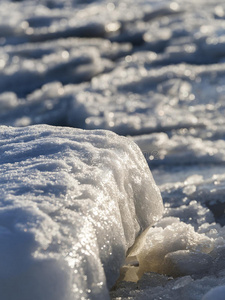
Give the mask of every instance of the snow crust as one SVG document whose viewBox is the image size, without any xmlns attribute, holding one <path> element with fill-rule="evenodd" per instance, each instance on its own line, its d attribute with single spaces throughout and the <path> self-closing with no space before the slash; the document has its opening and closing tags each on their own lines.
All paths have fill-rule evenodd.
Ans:
<svg viewBox="0 0 225 300">
<path fill-rule="evenodd" d="M 32 127 L 18 128 L 0 126 L 1 137 L 0 141 L 1 163 L 1 208 L 0 255 L 1 259 L 0 284 L 0 295 L 2 299 L 72 299 L 104 299 L 108 298 L 107 286 L 111 288 L 119 274 L 119 270 L 124 261 L 127 249 L 133 244 L 137 235 L 148 226 L 155 223 L 161 216 L 163 208 L 160 193 L 155 184 L 144 158 L 136 145 L 125 138 L 106 131 L 86 131 L 68 128 L 37 125 Z"/>
<path fill-rule="evenodd" d="M 0 0 L 0 124 L 21 127 L 37 124 L 78 127 L 84 129 L 107 129 L 126 136 L 140 147 L 161 192 L 165 208 L 163 218 L 151 228 L 147 228 L 131 250 L 121 271 L 120 280 L 111 292 L 111 298 L 128 299 L 186 299 L 201 300 L 209 291 L 209 297 L 217 298 L 222 293 L 219 288 L 210 296 L 211 288 L 225 285 L 224 242 L 225 176 L 225 108 L 225 5 L 223 0 L 122 0 L 100 0 L 96 1 L 66 0 L 25 0 L 20 1 Z M 48 165 L 43 160 L 41 170 L 32 173 L 27 165 L 10 155 L 7 168 L 12 168 L 3 182 L 1 192 L 4 197 L 3 209 L 9 208 L 7 194 L 13 199 L 25 199 L 30 204 L 29 194 L 36 199 L 38 210 L 28 204 L 22 213 L 16 201 L 16 211 L 9 214 L 20 215 L 24 223 L 29 224 L 30 239 L 17 235 L 17 249 L 22 249 L 20 245 L 31 245 L 30 253 L 38 253 L 38 265 L 33 255 L 29 260 L 23 251 L 8 251 L 14 242 L 8 240 L 5 254 L 0 273 L 4 275 L 5 266 L 10 265 L 9 273 L 14 276 L 18 271 L 33 265 L 26 273 L 29 291 L 33 292 L 35 288 L 31 282 L 37 282 L 46 290 L 50 282 L 55 287 L 53 298 L 62 300 L 62 294 L 72 286 L 73 273 L 68 273 L 69 249 L 72 242 L 65 242 L 65 249 L 56 242 L 61 232 L 54 223 L 61 224 L 61 220 L 55 221 L 60 211 L 57 199 L 73 193 L 72 186 L 85 193 L 81 188 L 85 179 L 79 185 L 73 174 L 83 174 L 82 161 L 99 174 L 90 178 L 85 198 L 99 194 L 98 187 L 107 197 L 110 193 L 95 183 L 106 179 L 102 159 L 95 159 L 96 144 L 77 152 L 76 162 L 80 169 L 72 169 L 67 163 L 67 150 L 54 139 L 53 143 L 63 157 L 49 152 L 45 155 L 57 155 Z M 133 225 L 127 229 L 126 222 L 110 223 L 117 238 L 121 238 L 120 248 L 114 251 L 115 257 L 99 250 L 99 242 L 92 242 L 96 260 L 88 260 L 87 274 L 92 274 L 90 270 L 98 270 L 99 275 L 93 279 L 97 299 L 107 297 L 106 285 L 96 286 L 100 282 L 104 282 L 104 271 L 110 288 L 115 282 L 118 275 L 110 277 L 107 272 L 116 274 L 123 263 L 126 250 L 133 242 L 138 233 L 147 226 L 147 222 L 139 228 L 131 214 L 129 220 Z M 114 195 L 123 194 L 122 182 L 128 182 L 132 177 L 118 150 L 126 146 L 119 142 L 109 155 L 117 181 L 115 185 L 107 185 Z M 62 218 L 68 219 L 69 225 L 64 224 L 65 236 L 70 235 L 74 210 L 85 211 L 92 204 L 88 204 L 63 210 Z M 34 239 L 53 257 L 47 268 L 34 245 Z M 51 200 L 43 201 L 40 192 L 45 183 L 36 186 L 34 182 L 40 171 L 47 185 L 44 189 L 44 198 L 49 193 Z M 16 285 L 21 293 L 19 277 L 15 275 L 15 279 L 2 281 L 2 288 L 9 289 Z M 102 258 L 116 268 L 113 272 L 109 267 L 100 268 Z M 90 220 L 80 220 L 78 228 L 88 228 Z M 28 148 L 29 140 L 25 138 L 20 150 Z M 67 259 L 55 259 L 58 249 Z M 18 166 L 23 171 L 21 177 L 12 170 Z M 86 243 L 77 250 L 79 255 L 86 248 Z M 15 258 L 13 264 L 8 264 L 9 258 Z M 120 209 L 127 211 L 127 206 L 120 205 Z M 94 135 L 91 144 L 100 137 Z M 87 154 L 93 150 L 93 159 Z M 24 221 L 29 215 L 33 221 Z M 108 239 L 103 231 L 101 238 Z M 79 299 L 79 289 L 74 292 Z M 136 161 L 142 160 L 137 153 Z M 57 188 L 52 190 L 52 181 Z M 50 228 L 51 238 L 46 228 Z M 73 231 L 72 236 L 78 237 Z"/>
</svg>

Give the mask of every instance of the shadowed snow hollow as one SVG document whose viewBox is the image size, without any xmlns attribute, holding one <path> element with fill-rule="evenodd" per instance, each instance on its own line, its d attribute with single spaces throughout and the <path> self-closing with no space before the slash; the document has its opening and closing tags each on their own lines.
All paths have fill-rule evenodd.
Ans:
<svg viewBox="0 0 225 300">
<path fill-rule="evenodd" d="M 130 140 L 107 131 L 86 131 L 69 128 L 55 127 L 44 125 L 40 125 L 23 128 L 0 127 L 0 187 L 1 197 L 0 220 L 0 298 L 6 300 L 12 299 L 19 300 L 31 299 L 36 300 L 108 299 L 108 288 L 112 287 L 119 274 L 120 267 L 124 262 L 126 251 L 134 242 L 138 234 L 148 226 L 154 224 L 162 215 L 163 207 L 160 193 L 155 183 L 144 158 L 138 147 Z"/>
</svg>

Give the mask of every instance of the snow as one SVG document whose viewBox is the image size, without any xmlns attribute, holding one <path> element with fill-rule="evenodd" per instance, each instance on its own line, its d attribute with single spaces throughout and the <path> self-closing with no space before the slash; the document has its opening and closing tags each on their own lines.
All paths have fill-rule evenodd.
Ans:
<svg viewBox="0 0 225 300">
<path fill-rule="evenodd" d="M 90 281 L 81 279 L 88 287 L 76 283 L 83 291 L 91 289 L 89 282 L 96 286 L 93 297 L 107 299 L 110 287 L 112 299 L 186 299 L 201 300 L 205 297 L 217 298 L 222 292 L 215 292 L 218 296 L 205 296 L 211 289 L 225 285 L 225 268 L 224 259 L 225 237 L 224 229 L 225 189 L 225 97 L 225 6 L 223 0 L 91 0 L 54 0 L 22 1 L 0 0 L 0 125 L 13 126 L 6 140 L 14 140 L 12 131 L 18 132 L 18 142 L 4 142 L 3 147 L 12 147 L 7 154 L 7 168 L 1 172 L 3 210 L 10 209 L 7 218 L 12 219 L 18 215 L 23 221 L 20 226 L 28 230 L 29 236 L 25 236 L 22 229 L 18 229 L 15 239 L 11 236 L 0 251 L 4 256 L 0 273 L 5 278 L 5 265 L 9 265 L 7 279 L 1 281 L 2 288 L 11 292 L 11 286 L 17 286 L 19 293 L 36 293 L 38 300 L 40 291 L 32 282 L 37 282 L 46 293 L 54 293 L 43 298 L 66 300 L 74 293 L 79 300 L 79 292 L 71 289 L 73 275 L 68 261 L 69 245 L 79 240 L 75 231 L 65 243 L 65 249 L 56 243 L 59 234 L 68 236 L 72 229 L 73 215 L 77 209 L 84 211 L 93 203 L 101 190 L 109 203 L 120 203 L 117 213 L 125 218 L 123 222 L 112 222 L 107 208 L 103 208 L 96 218 L 103 222 L 103 215 L 108 211 L 109 220 L 107 232 L 100 231 L 100 240 L 114 236 L 120 240 L 120 250 L 116 249 L 112 255 L 99 248 L 99 243 L 90 239 L 95 259 L 88 260 L 89 267 L 82 266 L 85 274 L 96 274 Z M 127 207 L 134 205 L 132 189 L 139 194 L 148 194 L 147 190 L 136 190 L 139 181 L 134 182 L 133 173 L 146 182 L 153 182 L 149 168 L 160 190 L 164 204 L 164 214 L 156 224 L 152 216 L 161 216 L 162 208 L 143 206 L 141 211 L 129 214 Z M 59 211 L 59 199 L 72 202 L 73 186 L 78 193 L 86 188 L 84 205 Z M 46 130 L 38 124 L 54 125 L 46 131 L 51 132 L 49 138 L 34 133 Z M 124 139 L 110 133 L 87 132 L 94 129 L 109 130 L 129 138 Z M 84 235 L 89 225 L 79 216 L 80 223 L 75 228 L 84 228 Z M 101 262 L 107 260 L 115 269 L 101 268 Z M 23 277 L 16 274 L 29 266 L 29 270 Z M 37 154 L 43 150 L 48 157 L 48 162 Z M 74 142 L 80 135 L 80 147 L 74 149 Z M 29 148 L 34 144 L 38 152 L 31 155 Z M 86 145 L 81 136 L 93 136 Z M 135 142 L 143 152 L 129 148 Z M 85 129 L 87 133 L 76 129 L 71 135 L 69 127 Z M 142 201 L 154 204 L 150 195 Z M 24 291 L 20 279 L 29 282 Z M 89 243 L 79 247 L 79 255 Z M 102 151 L 108 160 L 96 155 Z M 67 252 L 62 260 L 55 257 Z M 119 141 L 110 149 L 114 139 Z M 107 141 L 97 145 L 99 139 Z M 105 178 L 105 168 L 110 176 Z M 36 136 L 31 142 L 28 136 Z M 20 200 L 25 198 L 23 208 Z M 25 137 L 22 132 L 31 132 Z M 10 237 L 3 231 L 3 237 Z M 144 156 L 148 166 L 142 161 Z M 96 285 L 103 281 L 102 287 Z M 74 160 L 77 164 L 67 163 Z M 136 239 L 143 229 L 143 234 Z M 47 287 L 56 286 L 55 290 Z"/>
<path fill-rule="evenodd" d="M 38 125 L 30 127 L 17 128 L 1 126 L 0 152 L 2 153 L 0 160 L 1 170 L 1 207 L 0 254 L 1 260 L 0 287 L 0 294 L 2 299 L 71 299 L 108 299 L 107 287 L 111 288 L 119 274 L 120 267 L 124 262 L 126 251 L 134 242 L 137 235 L 148 226 L 153 224 L 162 216 L 163 208 L 160 193 L 155 184 L 144 158 L 136 145 L 124 137 L 120 137 L 113 133 L 105 131 L 85 131 L 71 128 L 55 127 L 44 125 Z"/>
<path fill-rule="evenodd" d="M 206 293 L 210 290 L 212 286 L 220 285 L 224 285 L 225 282 L 224 279 L 218 278 L 214 276 L 205 277 L 201 279 L 193 280 L 191 276 L 184 276 L 179 278 L 173 279 L 170 277 L 165 276 L 154 273 L 146 273 L 138 283 L 121 284 L 120 291 L 116 299 L 120 299 L 120 297 L 123 299 L 148 299 L 152 300 L 161 298 L 166 300 L 173 299 L 178 299 L 193 300 L 198 299 L 202 300 L 201 295 Z M 216 298 L 209 298 L 212 299 L 218 299 Z"/>
<path fill-rule="evenodd" d="M 221 286 L 214 288 L 209 291 L 202 299 L 203 300 L 211 300 L 216 299 L 220 300 L 224 299 L 225 286 Z"/>
</svg>

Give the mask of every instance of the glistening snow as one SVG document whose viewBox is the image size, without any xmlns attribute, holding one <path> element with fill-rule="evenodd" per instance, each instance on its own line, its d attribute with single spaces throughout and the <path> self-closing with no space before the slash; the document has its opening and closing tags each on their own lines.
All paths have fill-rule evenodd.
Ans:
<svg viewBox="0 0 225 300">
<path fill-rule="evenodd" d="M 107 285 L 110 289 L 118 278 L 120 267 L 124 262 L 126 251 L 134 242 L 136 237 L 144 228 L 155 223 L 161 216 L 163 210 L 162 199 L 140 150 L 133 142 L 108 131 L 84 131 L 80 129 L 53 127 L 46 125 L 38 125 L 24 128 L 0 127 L 0 150 L 2 154 L 0 159 L 1 185 L 1 241 L 0 245 L 1 268 L 0 293 L 2 299 L 60 299 L 108 299 Z"/>
<path fill-rule="evenodd" d="M 157 193 L 148 168 L 136 147 L 128 140 L 109 133 L 73 131 L 57 126 L 68 126 L 86 129 L 107 129 L 123 135 L 136 142 L 143 152 L 162 195 L 165 208 L 163 218 L 152 227 L 147 228 L 129 252 L 126 262 L 121 271 L 120 280 L 132 280 L 133 282 L 119 281 L 111 292 L 111 297 L 124 299 L 156 299 L 213 300 L 223 296 L 225 281 L 225 220 L 224 216 L 225 200 L 225 51 L 225 5 L 223 0 L 122 0 L 81 1 L 77 0 L 28 0 L 20 1 L 0 0 L 0 124 L 18 127 L 46 123 L 58 127 L 36 127 L 16 129 L 5 127 L 1 129 L 3 148 L 8 150 L 0 154 L 1 166 L 5 166 L 1 174 L 1 219 L 2 225 L 0 249 L 0 275 L 1 293 L 9 293 L 8 297 L 0 295 L 5 300 L 31 299 L 35 293 L 38 300 L 81 298 L 94 297 L 107 299 L 108 295 L 105 279 L 109 289 L 115 282 L 126 253 L 137 235 L 160 216 L 163 209 L 152 193 Z M 135 181 L 132 174 L 147 183 Z M 102 234 L 103 223 L 109 230 Z M 93 255 L 87 255 L 89 243 Z M 94 215 L 89 215 L 88 210 L 96 211 Z M 141 212 L 130 208 L 141 208 Z M 90 142 L 83 141 L 85 136 Z"/>
</svg>

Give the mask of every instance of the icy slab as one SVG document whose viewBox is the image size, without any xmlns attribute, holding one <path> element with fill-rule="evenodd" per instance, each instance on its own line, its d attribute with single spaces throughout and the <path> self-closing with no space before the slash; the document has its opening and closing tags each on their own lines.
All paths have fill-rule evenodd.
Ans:
<svg viewBox="0 0 225 300">
<path fill-rule="evenodd" d="M 111 132 L 103 131 L 85 131 L 77 129 L 40 125 L 23 128 L 0 126 L 0 165 L 1 181 L 0 255 L 1 259 L 0 278 L 0 297 L 6 299 L 31 299 L 38 300 L 42 298 L 50 300 L 99 299 L 108 299 L 108 292 L 107 287 L 112 287 L 119 274 L 119 270 L 124 261 L 126 251 L 134 242 L 138 234 L 148 226 L 154 224 L 161 216 L 163 208 L 160 194 L 142 154 L 138 147 L 132 142 Z"/>
</svg>

